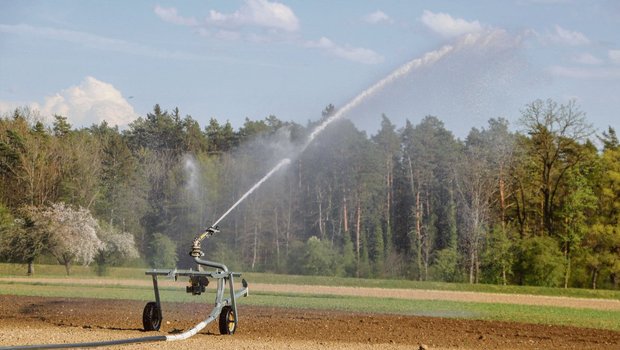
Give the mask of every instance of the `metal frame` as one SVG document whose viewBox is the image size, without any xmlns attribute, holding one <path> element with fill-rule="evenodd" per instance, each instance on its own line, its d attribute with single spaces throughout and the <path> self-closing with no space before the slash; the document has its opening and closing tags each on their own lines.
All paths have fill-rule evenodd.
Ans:
<svg viewBox="0 0 620 350">
<path fill-rule="evenodd" d="M 248 295 L 249 291 L 247 282 L 242 278 L 242 289 L 235 293 L 234 281 L 235 277 L 240 277 L 242 273 L 230 272 L 225 264 L 201 259 L 204 254 L 201 249 L 201 241 L 219 231 L 217 226 L 211 226 L 195 238 L 192 244 L 192 248 L 189 254 L 191 255 L 198 266 L 198 271 L 191 270 L 163 269 L 154 269 L 146 271 L 145 274 L 152 276 L 155 299 L 159 315 L 159 321 L 163 319 L 162 314 L 161 301 L 160 297 L 157 276 L 166 276 L 176 281 L 179 276 L 189 277 L 192 285 L 187 291 L 193 294 L 201 294 L 204 286 L 195 280 L 201 277 L 210 277 L 217 280 L 217 284 L 214 308 L 207 318 L 191 329 L 180 334 L 166 336 L 166 340 L 179 340 L 189 338 L 205 327 L 205 326 L 219 317 L 224 306 L 230 306 L 234 313 L 234 328 L 236 329 L 238 322 L 238 315 L 236 302 L 237 298 Z M 230 298 L 224 298 L 227 281 Z M 214 271 L 200 271 L 201 266 L 214 269 Z M 196 287 L 195 283 L 197 283 L 198 291 L 192 288 Z"/>
<path fill-rule="evenodd" d="M 214 308 L 211 313 L 212 317 L 207 318 L 205 325 L 216 319 L 224 306 L 231 306 L 234 312 L 235 329 L 238 322 L 238 315 L 236 302 L 237 298 L 249 295 L 248 285 L 246 281 L 242 278 L 242 289 L 235 292 L 234 281 L 235 277 L 240 277 L 242 273 L 230 272 L 224 264 L 208 261 L 195 257 L 194 260 L 198 265 L 217 269 L 214 271 L 203 271 L 167 269 L 154 269 L 146 271 L 145 274 L 152 276 L 155 299 L 158 308 L 160 320 L 162 318 L 162 314 L 161 302 L 158 284 L 158 276 L 165 276 L 172 279 L 177 280 L 179 276 L 189 277 L 190 279 L 195 276 L 201 276 L 213 278 L 217 281 L 217 285 Z M 229 294 L 229 298 L 224 298 L 226 286 L 228 283 Z"/>
<path fill-rule="evenodd" d="M 155 299 L 158 307 L 160 320 L 162 319 L 161 308 L 161 301 L 159 293 L 158 276 L 165 276 L 177 280 L 178 276 L 184 276 L 188 277 L 199 276 L 210 277 L 217 280 L 217 285 L 215 301 L 215 305 L 213 309 L 206 319 L 185 332 L 179 334 L 165 335 L 158 335 L 146 337 L 133 338 L 94 342 L 51 344 L 46 344 L 0 347 L 0 350 L 29 349 L 49 349 L 72 348 L 96 347 L 139 343 L 183 340 L 189 338 L 197 333 L 219 317 L 224 306 L 231 306 L 234 311 L 235 319 L 234 317 L 235 329 L 238 322 L 238 315 L 236 305 L 237 298 L 248 295 L 249 291 L 246 280 L 242 280 L 242 289 L 235 292 L 234 283 L 234 277 L 241 277 L 241 273 L 230 272 L 226 266 L 220 263 L 203 260 L 195 256 L 194 261 L 200 266 L 212 267 L 216 271 L 205 271 L 158 269 L 154 269 L 146 271 L 146 275 L 152 276 Z M 226 286 L 226 282 L 228 282 L 230 297 L 224 299 Z"/>
</svg>

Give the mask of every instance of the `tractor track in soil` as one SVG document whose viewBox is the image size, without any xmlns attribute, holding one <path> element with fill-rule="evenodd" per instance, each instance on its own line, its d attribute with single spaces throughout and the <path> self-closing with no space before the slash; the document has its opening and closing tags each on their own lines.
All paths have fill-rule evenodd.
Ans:
<svg viewBox="0 0 620 350">
<path fill-rule="evenodd" d="M 607 330 L 520 323 L 394 315 L 368 314 L 347 312 L 247 306 L 240 304 L 239 309 L 239 327 L 235 336 L 219 336 L 216 322 L 210 325 L 197 335 L 185 341 L 126 345 L 109 347 L 104 349 L 179 349 L 217 347 L 236 349 L 355 349 L 385 348 L 394 349 L 418 349 L 422 343 L 432 349 L 620 349 L 620 332 Z M 160 332 L 143 332 L 141 321 L 144 302 L 125 300 L 52 298 L 0 295 L 0 346 L 97 341 L 170 334 L 187 329 L 204 319 L 211 309 L 211 303 L 167 303 L 163 305 L 164 321 Z"/>
</svg>

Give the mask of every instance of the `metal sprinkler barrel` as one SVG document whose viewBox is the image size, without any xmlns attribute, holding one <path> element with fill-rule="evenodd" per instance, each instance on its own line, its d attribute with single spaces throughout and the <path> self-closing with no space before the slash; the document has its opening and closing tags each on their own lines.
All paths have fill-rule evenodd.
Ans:
<svg viewBox="0 0 620 350">
<path fill-rule="evenodd" d="M 211 236 L 215 233 L 220 232 L 218 226 L 210 226 L 201 234 L 195 237 L 192 244 L 192 248 L 190 252 L 189 251 L 189 255 L 195 258 L 198 257 L 204 256 L 204 254 L 201 249 L 201 242 L 206 238 Z"/>
</svg>

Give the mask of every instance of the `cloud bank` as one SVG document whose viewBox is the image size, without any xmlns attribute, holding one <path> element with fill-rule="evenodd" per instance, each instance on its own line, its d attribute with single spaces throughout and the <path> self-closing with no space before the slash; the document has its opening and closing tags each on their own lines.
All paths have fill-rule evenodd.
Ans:
<svg viewBox="0 0 620 350">
<path fill-rule="evenodd" d="M 214 38 L 225 41 L 242 40 L 254 43 L 268 43 L 274 41 L 284 41 L 291 44 L 310 49 L 317 49 L 335 57 L 362 64 L 375 64 L 383 62 L 383 57 L 374 51 L 366 48 L 338 44 L 327 37 L 322 37 L 317 40 L 309 40 L 301 39 L 298 33 L 301 27 L 299 19 L 291 8 L 281 3 L 264 0 L 246 0 L 237 10 L 230 13 L 225 13 L 214 10 L 210 10 L 207 17 L 200 21 L 194 17 L 186 17 L 179 15 L 176 8 L 168 8 L 157 5 L 153 11 L 159 18 L 168 23 L 194 28 L 201 36 Z M 391 21 L 385 13 L 378 11 L 365 17 L 366 21 L 373 23 Z"/>
<path fill-rule="evenodd" d="M 460 18 L 455 18 L 448 14 L 444 13 L 434 13 L 425 9 L 421 18 L 421 21 L 427 28 L 445 38 L 453 38 L 461 36 L 465 34 L 481 32 L 484 29 L 478 20 L 469 22 Z"/>
<path fill-rule="evenodd" d="M 202 20 L 199 20 L 194 17 L 185 17 L 178 14 L 177 9 L 172 7 L 168 8 L 157 5 L 154 10 L 155 14 L 163 21 L 177 25 L 201 27 L 204 29 L 210 29 L 215 31 L 216 36 L 220 30 L 228 32 L 233 31 L 239 31 L 245 28 L 249 28 L 280 31 L 287 32 L 294 32 L 298 31 L 300 26 L 299 20 L 291 8 L 283 4 L 276 2 L 270 2 L 266 0 L 246 0 L 244 4 L 237 10 L 231 13 L 224 13 L 214 10 L 210 10 L 208 16 Z"/>
<path fill-rule="evenodd" d="M 293 32 L 299 30 L 299 21 L 292 9 L 283 4 L 275 2 L 270 2 L 266 0 L 247 0 L 243 6 L 238 10 L 230 14 L 225 14 L 211 9 L 206 20 L 208 23 L 223 27 L 233 27 L 252 26 L 282 30 L 289 32 Z"/>
<path fill-rule="evenodd" d="M 73 125 L 77 127 L 88 126 L 106 121 L 110 126 L 125 126 L 138 117 L 133 108 L 122 95 L 113 85 L 88 76 L 79 85 L 73 86 L 46 97 L 42 103 L 34 102 L 23 104 L 12 102 L 0 101 L 0 113 L 11 113 L 16 107 L 27 106 L 32 110 L 37 111 L 50 122 L 54 115 L 62 115 Z"/>
</svg>

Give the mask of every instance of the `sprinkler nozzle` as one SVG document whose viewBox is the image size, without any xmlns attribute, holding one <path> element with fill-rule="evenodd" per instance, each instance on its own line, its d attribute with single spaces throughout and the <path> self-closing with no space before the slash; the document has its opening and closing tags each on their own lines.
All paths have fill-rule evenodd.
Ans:
<svg viewBox="0 0 620 350">
<path fill-rule="evenodd" d="M 210 233 L 209 235 L 213 234 L 214 233 L 220 232 L 219 227 L 220 226 L 214 225 L 216 226 L 211 226 L 206 229 L 205 232 L 209 232 Z"/>
<path fill-rule="evenodd" d="M 217 226 L 210 226 L 201 234 L 195 238 L 193 242 L 191 251 L 189 253 L 190 256 L 195 257 L 199 257 L 204 256 L 204 254 L 201 250 L 201 241 L 207 237 L 211 236 L 214 233 L 219 232 L 219 227 Z"/>
</svg>

